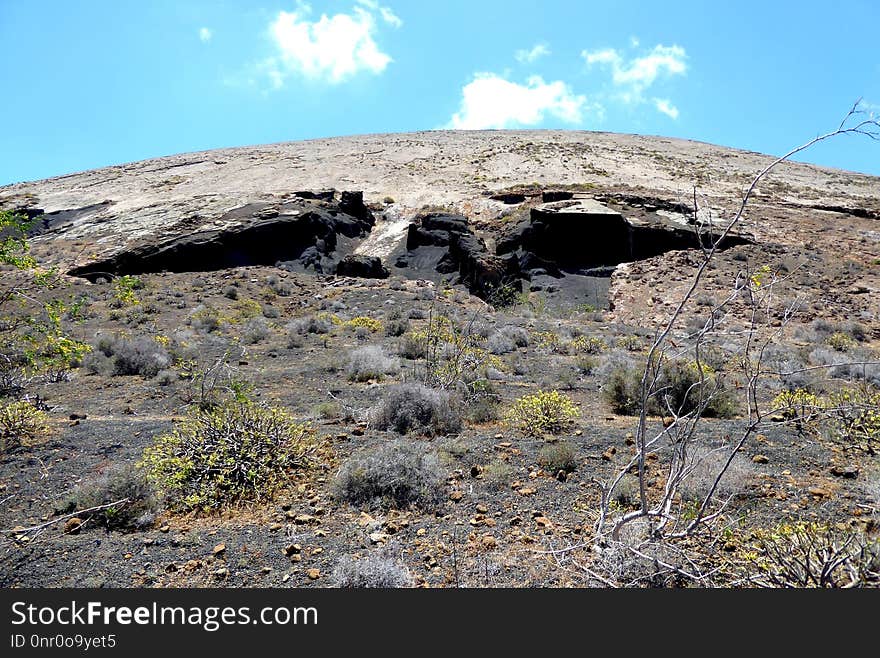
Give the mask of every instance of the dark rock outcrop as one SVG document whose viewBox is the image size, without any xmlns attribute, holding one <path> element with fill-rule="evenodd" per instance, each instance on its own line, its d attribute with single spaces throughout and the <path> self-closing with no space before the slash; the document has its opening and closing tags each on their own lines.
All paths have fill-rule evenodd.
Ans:
<svg viewBox="0 0 880 658">
<path fill-rule="evenodd" d="M 522 271 L 537 270 L 553 275 L 553 269 L 575 272 L 596 272 L 617 264 L 650 258 L 670 251 L 697 248 L 708 245 L 710 238 L 707 234 L 698 235 L 693 228 L 670 221 L 654 221 L 629 219 L 593 200 L 580 200 L 540 206 L 532 209 L 530 220 L 520 224 L 497 242 L 497 254 L 517 253 Z M 751 243 L 750 239 L 742 235 L 730 234 L 720 248 Z"/>
<path fill-rule="evenodd" d="M 464 285 L 474 294 L 484 298 L 491 298 L 501 287 L 512 285 L 517 288 L 521 285 L 518 259 L 515 255 L 498 256 L 490 253 L 484 241 L 471 231 L 467 218 L 459 215 L 436 213 L 419 217 L 409 226 L 406 241 L 406 253 L 397 258 L 396 266 L 417 271 L 429 269 L 441 275 L 457 275 L 458 282 Z"/>
<path fill-rule="evenodd" d="M 383 266 L 381 259 L 375 256 L 353 255 L 348 255 L 343 258 L 336 267 L 336 274 L 342 276 L 349 276 L 363 278 L 372 278 L 383 279 L 389 277 L 389 270 Z"/>
<path fill-rule="evenodd" d="M 148 240 L 101 260 L 71 269 L 68 274 L 94 280 L 99 276 L 167 271 L 178 272 L 215 270 L 252 265 L 272 265 L 280 262 L 289 263 L 319 272 L 332 272 L 335 268 L 334 254 L 342 238 L 361 238 L 370 230 L 375 221 L 372 214 L 364 204 L 361 193 L 342 193 L 340 202 L 300 198 L 277 204 L 263 202 L 250 204 L 231 210 L 216 221 L 222 228 L 202 230 L 159 240 Z"/>
</svg>

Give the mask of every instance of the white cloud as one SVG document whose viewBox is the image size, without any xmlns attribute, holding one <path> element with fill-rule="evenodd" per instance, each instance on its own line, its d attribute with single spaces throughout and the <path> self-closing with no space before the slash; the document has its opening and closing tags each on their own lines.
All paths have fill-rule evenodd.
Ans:
<svg viewBox="0 0 880 658">
<path fill-rule="evenodd" d="M 356 0 L 357 4 L 361 5 L 374 12 L 378 12 L 382 19 L 387 23 L 393 27 L 398 28 L 402 26 L 403 22 L 393 11 L 390 7 L 385 6 L 381 6 L 377 0 Z"/>
<path fill-rule="evenodd" d="M 640 91 L 652 85 L 660 75 L 683 75 L 687 70 L 685 49 L 677 45 L 668 46 L 657 45 L 649 54 L 626 61 L 622 55 L 615 49 L 607 49 L 596 51 L 583 51 L 582 55 L 588 65 L 598 64 L 610 66 L 612 73 L 612 80 L 615 85 L 629 87 L 636 91 Z"/>
<path fill-rule="evenodd" d="M 588 66 L 600 66 L 610 69 L 612 83 L 617 90 L 616 97 L 626 105 L 640 105 L 647 102 L 644 92 L 662 78 L 685 75 L 687 71 L 687 54 L 681 46 L 675 45 L 667 46 L 659 44 L 645 55 L 628 59 L 618 50 L 611 48 L 592 51 L 584 50 L 581 54 Z M 653 106 L 660 112 L 674 119 L 678 117 L 679 111 L 670 100 L 653 98 Z M 635 46 L 639 41 L 633 37 L 630 42 Z"/>
<path fill-rule="evenodd" d="M 307 20 L 311 10 L 308 5 L 301 4 L 292 12 L 281 11 L 270 25 L 269 34 L 277 50 L 276 55 L 265 62 L 264 66 L 275 88 L 281 87 L 288 75 L 295 73 L 310 79 L 324 81 L 334 84 L 342 82 L 361 72 L 381 73 L 393 59 L 376 44 L 377 14 L 385 22 L 395 27 L 402 25 L 402 21 L 387 7 L 381 7 L 373 0 L 358 0 L 358 6 L 353 7 L 350 13 L 341 13 L 328 17 L 325 13 L 316 21 Z"/>
<path fill-rule="evenodd" d="M 210 41 L 213 35 L 213 33 L 211 29 L 207 27 L 201 27 L 198 32 L 199 39 L 204 43 L 206 43 Z"/>
<path fill-rule="evenodd" d="M 453 115 L 447 127 L 457 129 L 508 128 L 539 125 L 549 116 L 568 124 L 581 124 L 585 109 L 602 109 L 588 104 L 586 96 L 574 94 L 570 87 L 562 81 L 546 82 L 539 76 L 531 76 L 524 85 L 512 82 L 492 73 L 477 73 L 472 81 L 462 89 L 462 99 L 459 111 Z"/>
<path fill-rule="evenodd" d="M 655 108 L 660 112 L 668 116 L 674 120 L 678 118 L 679 114 L 679 110 L 667 99 L 654 98 L 653 100 Z"/>
<path fill-rule="evenodd" d="M 522 63 L 532 63 L 541 57 L 551 54 L 550 51 L 546 44 L 537 44 L 530 49 L 521 49 L 516 51 L 515 58 Z"/>
</svg>

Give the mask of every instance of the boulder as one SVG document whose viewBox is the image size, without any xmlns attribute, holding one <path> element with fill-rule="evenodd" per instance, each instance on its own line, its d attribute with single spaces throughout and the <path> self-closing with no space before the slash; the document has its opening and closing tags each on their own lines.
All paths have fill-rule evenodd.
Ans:
<svg viewBox="0 0 880 658">
<path fill-rule="evenodd" d="M 340 276 L 349 276 L 363 278 L 370 278 L 383 279 L 389 277 L 389 270 L 383 266 L 380 258 L 375 256 L 355 255 L 348 255 L 339 262 L 336 269 L 336 274 Z"/>
</svg>

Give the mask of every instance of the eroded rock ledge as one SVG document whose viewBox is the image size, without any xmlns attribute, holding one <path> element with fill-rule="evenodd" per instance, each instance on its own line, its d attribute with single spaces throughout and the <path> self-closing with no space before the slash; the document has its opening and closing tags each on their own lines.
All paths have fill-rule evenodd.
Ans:
<svg viewBox="0 0 880 658">
<path fill-rule="evenodd" d="M 209 228 L 156 241 L 146 241 L 103 259 L 69 269 L 68 274 L 93 280 L 108 275 L 134 274 L 163 271 L 178 272 L 210 271 L 252 265 L 279 265 L 292 269 L 310 269 L 318 273 L 334 273 L 340 259 L 347 255 L 351 242 L 367 234 L 375 222 L 374 214 L 364 205 L 362 192 L 342 192 L 337 195 L 331 191 L 319 193 L 297 193 L 294 199 L 278 203 L 264 202 L 248 204 L 228 212 L 214 223 L 222 228 Z"/>
</svg>

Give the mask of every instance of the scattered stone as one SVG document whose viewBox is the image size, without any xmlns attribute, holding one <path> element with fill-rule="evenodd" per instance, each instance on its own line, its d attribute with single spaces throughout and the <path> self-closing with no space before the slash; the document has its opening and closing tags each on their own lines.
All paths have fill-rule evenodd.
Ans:
<svg viewBox="0 0 880 658">
<path fill-rule="evenodd" d="M 458 501 L 462 499 L 464 495 L 463 492 L 456 490 L 457 491 L 452 491 L 449 495 L 449 499 L 453 501 Z"/>
<path fill-rule="evenodd" d="M 752 457 L 752 462 L 758 464 L 766 464 L 769 462 L 769 458 L 765 455 L 761 454 L 757 454 Z"/>
<path fill-rule="evenodd" d="M 300 544 L 288 544 L 283 550 L 284 555 L 288 557 L 292 556 L 292 555 L 301 553 L 302 549 Z"/>
<path fill-rule="evenodd" d="M 372 532 L 368 536 L 372 544 L 382 544 L 388 541 L 389 535 L 385 533 L 381 532 Z"/>
<path fill-rule="evenodd" d="M 498 541 L 494 536 L 490 534 L 482 535 L 481 542 L 483 548 L 487 550 L 491 550 L 495 549 L 498 545 Z"/>
<path fill-rule="evenodd" d="M 488 509 L 485 505 L 481 504 L 477 504 L 475 510 L 479 513 L 484 514 L 488 513 Z"/>
<path fill-rule="evenodd" d="M 566 482 L 568 478 L 568 474 L 567 473 L 564 469 L 560 469 L 556 474 L 556 479 L 560 482 Z"/>
<path fill-rule="evenodd" d="M 835 465 L 830 469 L 830 473 L 835 476 L 850 479 L 856 479 L 860 472 L 859 467 L 853 465 L 847 466 L 843 466 Z"/>
<path fill-rule="evenodd" d="M 64 534 L 77 534 L 81 528 L 84 522 L 82 518 L 76 517 L 72 517 L 65 522 L 64 527 Z"/>
<path fill-rule="evenodd" d="M 226 550 L 226 546 L 223 542 L 215 546 L 212 551 L 212 555 L 216 557 L 222 556 Z"/>
</svg>

